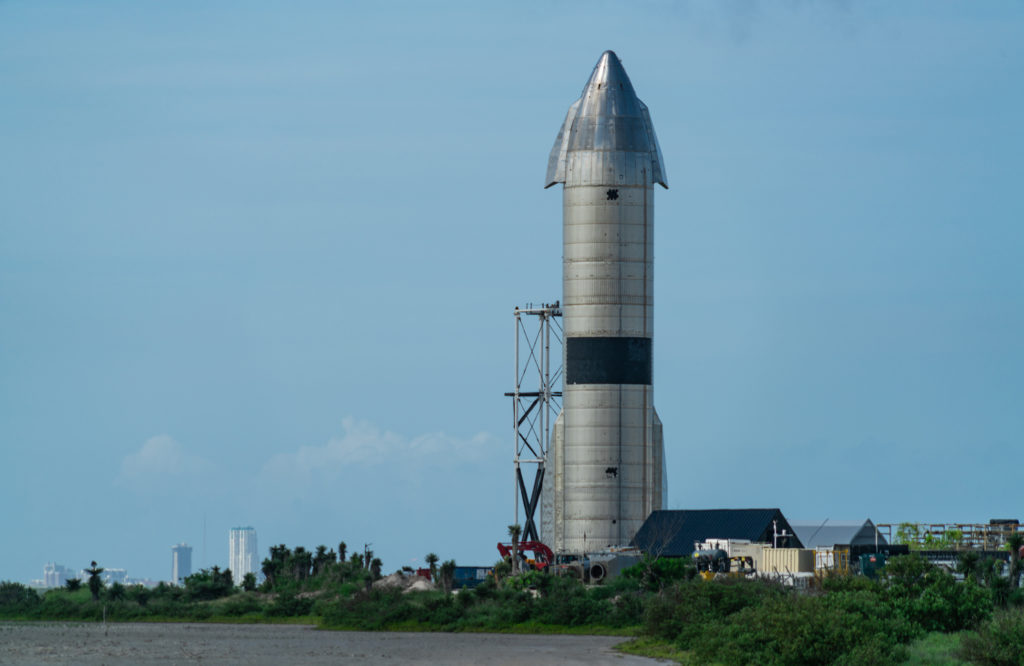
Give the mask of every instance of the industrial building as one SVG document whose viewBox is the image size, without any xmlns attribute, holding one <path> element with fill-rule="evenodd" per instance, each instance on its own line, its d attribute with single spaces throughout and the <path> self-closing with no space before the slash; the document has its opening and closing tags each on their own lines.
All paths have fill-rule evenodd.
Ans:
<svg viewBox="0 0 1024 666">
<path fill-rule="evenodd" d="M 776 548 L 805 548 L 793 528 L 778 508 L 761 509 L 668 510 L 654 511 L 644 523 L 633 539 L 633 545 L 643 552 L 663 557 L 690 557 L 695 549 L 695 544 L 711 539 L 731 539 L 768 544 Z"/>
<path fill-rule="evenodd" d="M 808 522 L 795 522 L 791 525 L 806 548 L 849 549 L 853 546 L 866 546 L 874 548 L 888 546 L 888 542 L 870 519 L 860 522 L 831 521 L 827 519 L 818 523 Z"/>
</svg>

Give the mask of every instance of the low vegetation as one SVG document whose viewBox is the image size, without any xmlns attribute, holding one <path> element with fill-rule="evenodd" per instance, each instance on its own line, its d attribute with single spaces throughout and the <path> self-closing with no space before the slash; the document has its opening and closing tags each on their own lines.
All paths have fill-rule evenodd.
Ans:
<svg viewBox="0 0 1024 666">
<path fill-rule="evenodd" d="M 685 562 L 666 560 L 642 562 L 603 586 L 586 586 L 576 580 L 532 571 L 514 575 L 507 565 L 472 590 L 448 591 L 456 565 L 432 554 L 427 558 L 435 583 L 430 590 L 412 591 L 406 586 L 373 585 L 381 576 L 381 562 L 368 550 L 347 557 L 344 542 L 338 550 L 273 547 L 263 565 L 264 583 L 248 577 L 235 587 L 230 571 L 214 568 L 191 575 L 182 586 L 161 585 L 153 589 L 131 586 L 74 583 L 41 593 L 16 583 L 0 583 L 0 618 L 24 620 L 307 622 L 338 629 L 381 630 L 600 633 L 639 637 L 622 648 L 626 651 L 696 664 L 868 664 L 927 663 L 1024 664 L 1024 592 L 1011 585 L 1005 576 L 989 575 L 983 564 L 967 560 L 962 582 L 915 554 L 891 559 L 881 579 L 833 575 L 815 580 L 809 590 L 796 591 L 774 583 L 729 576 L 706 582 Z"/>
</svg>

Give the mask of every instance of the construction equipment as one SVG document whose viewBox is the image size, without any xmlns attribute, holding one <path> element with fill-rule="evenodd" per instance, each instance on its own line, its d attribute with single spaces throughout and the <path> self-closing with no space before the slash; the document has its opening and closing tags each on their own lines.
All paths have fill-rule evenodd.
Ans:
<svg viewBox="0 0 1024 666">
<path fill-rule="evenodd" d="M 545 570 L 554 560 L 554 555 L 550 548 L 541 542 L 537 541 L 522 541 L 517 544 L 509 543 L 498 543 L 497 547 L 502 558 L 511 558 L 514 551 L 517 552 L 518 556 L 523 563 L 536 570 Z M 527 553 L 532 553 L 532 557 L 528 557 Z"/>
<path fill-rule="evenodd" d="M 718 573 L 727 573 L 730 569 L 730 559 L 728 553 L 724 550 L 720 548 L 705 550 L 697 550 L 693 552 L 692 557 L 699 572 Z"/>
</svg>

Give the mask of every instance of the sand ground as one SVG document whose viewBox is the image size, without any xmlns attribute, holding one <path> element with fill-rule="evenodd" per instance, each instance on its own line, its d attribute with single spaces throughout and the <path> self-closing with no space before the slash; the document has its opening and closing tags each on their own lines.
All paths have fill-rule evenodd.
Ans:
<svg viewBox="0 0 1024 666">
<path fill-rule="evenodd" d="M 380 664 L 523 665 L 596 666 L 607 664 L 630 666 L 657 664 L 656 660 L 619 654 L 611 648 L 623 638 L 598 636 L 356 632 L 320 631 L 308 626 L 129 623 L 48 623 L 0 623 L 0 664 L 76 664 L 89 665 L 140 664 L 241 664 L 252 666 L 287 664 Z"/>
</svg>

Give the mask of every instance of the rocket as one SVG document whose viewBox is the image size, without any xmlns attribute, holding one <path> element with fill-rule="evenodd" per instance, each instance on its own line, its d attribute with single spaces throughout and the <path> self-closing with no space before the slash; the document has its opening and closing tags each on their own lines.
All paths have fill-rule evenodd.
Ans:
<svg viewBox="0 0 1024 666">
<path fill-rule="evenodd" d="M 639 100 L 618 56 L 610 50 L 602 53 L 579 99 L 571 105 L 549 156 L 544 188 L 563 183 L 563 408 L 554 424 L 541 496 L 541 538 L 561 557 L 597 552 L 627 545 L 652 511 L 662 509 L 667 495 L 662 427 L 653 403 L 653 256 L 654 184 L 668 187 L 661 153 L 647 106 Z"/>
</svg>

